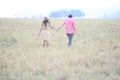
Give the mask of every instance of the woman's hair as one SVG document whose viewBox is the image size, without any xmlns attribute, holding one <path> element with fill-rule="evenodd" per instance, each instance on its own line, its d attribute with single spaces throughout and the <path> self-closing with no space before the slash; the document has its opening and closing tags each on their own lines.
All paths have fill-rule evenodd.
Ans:
<svg viewBox="0 0 120 80">
<path fill-rule="evenodd" d="M 49 24 L 49 19 L 48 21 L 47 17 L 44 17 L 44 19 L 42 23 L 43 24 L 44 24 L 46 28 L 47 24 L 48 22 Z"/>
<path fill-rule="evenodd" d="M 72 14 L 69 14 L 68 17 L 71 18 L 72 18 Z"/>
</svg>

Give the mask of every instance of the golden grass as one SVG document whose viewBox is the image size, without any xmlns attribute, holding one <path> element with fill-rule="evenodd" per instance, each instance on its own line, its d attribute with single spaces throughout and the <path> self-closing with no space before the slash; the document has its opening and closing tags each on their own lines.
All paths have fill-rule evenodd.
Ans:
<svg viewBox="0 0 120 80">
<path fill-rule="evenodd" d="M 65 29 L 63 28 L 59 31 L 58 32 L 53 30 L 51 30 L 51 39 L 52 39 L 48 48 L 42 48 L 40 40 L 38 36 L 39 30 L 41 24 L 41 20 L 37 19 L 0 19 L 0 80 L 119 80 L 120 78 L 120 20 L 106 20 L 80 19 L 76 19 L 76 33 L 73 40 L 73 44 L 70 48 L 66 46 L 67 42 L 67 39 L 65 33 Z M 58 20 L 51 19 L 51 24 L 56 28 L 61 24 L 63 20 L 61 19 L 62 20 L 56 19 Z"/>
</svg>

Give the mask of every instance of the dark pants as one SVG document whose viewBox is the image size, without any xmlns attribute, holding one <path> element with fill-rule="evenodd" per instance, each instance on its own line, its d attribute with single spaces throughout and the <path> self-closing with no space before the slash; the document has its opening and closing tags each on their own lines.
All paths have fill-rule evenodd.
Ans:
<svg viewBox="0 0 120 80">
<path fill-rule="evenodd" d="M 67 34 L 68 40 L 68 46 L 71 46 L 72 44 L 72 42 L 73 34 Z"/>
</svg>

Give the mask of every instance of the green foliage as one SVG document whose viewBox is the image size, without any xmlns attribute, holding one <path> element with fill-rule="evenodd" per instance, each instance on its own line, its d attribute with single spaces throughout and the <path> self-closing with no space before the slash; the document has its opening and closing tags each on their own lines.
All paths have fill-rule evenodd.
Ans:
<svg viewBox="0 0 120 80">
<path fill-rule="evenodd" d="M 4 38 L 0 38 L 0 45 L 7 47 L 9 47 L 13 45 L 17 42 L 16 38 L 12 37 L 2 37 Z"/>
<path fill-rule="evenodd" d="M 51 15 L 48 15 L 52 18 L 63 18 L 69 16 L 67 15 L 71 13 L 73 16 L 74 17 L 80 17 L 78 18 L 85 16 L 84 12 L 83 12 L 80 10 L 73 10 L 75 9 L 68 10 L 64 9 L 66 10 L 61 10 L 55 11 L 49 14 Z"/>
</svg>

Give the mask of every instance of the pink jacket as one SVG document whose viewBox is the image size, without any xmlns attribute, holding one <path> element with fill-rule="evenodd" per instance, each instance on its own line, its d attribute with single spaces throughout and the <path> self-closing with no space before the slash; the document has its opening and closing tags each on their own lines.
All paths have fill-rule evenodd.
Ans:
<svg viewBox="0 0 120 80">
<path fill-rule="evenodd" d="M 75 23 L 73 19 L 71 18 L 69 18 L 65 20 L 62 25 L 63 27 L 65 24 L 66 29 L 66 33 L 69 34 L 74 33 Z"/>
</svg>

